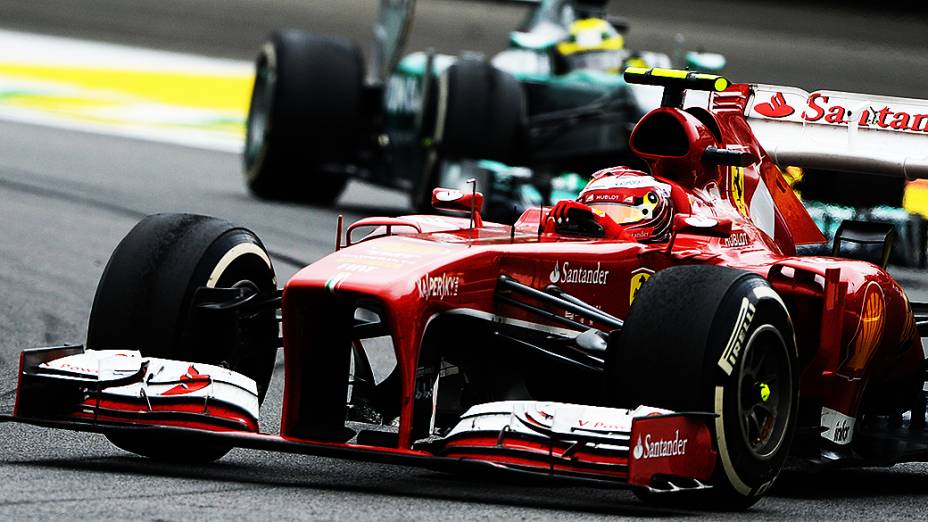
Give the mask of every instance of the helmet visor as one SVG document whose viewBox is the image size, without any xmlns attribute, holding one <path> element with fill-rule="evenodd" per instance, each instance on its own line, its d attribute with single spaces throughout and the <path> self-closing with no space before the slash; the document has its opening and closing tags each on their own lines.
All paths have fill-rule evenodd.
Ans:
<svg viewBox="0 0 928 522">
<path fill-rule="evenodd" d="M 655 205 L 646 203 L 636 206 L 617 203 L 603 203 L 602 202 L 591 205 L 592 208 L 601 212 L 608 216 L 616 223 L 621 225 L 637 223 L 652 217 L 653 210 Z"/>
</svg>

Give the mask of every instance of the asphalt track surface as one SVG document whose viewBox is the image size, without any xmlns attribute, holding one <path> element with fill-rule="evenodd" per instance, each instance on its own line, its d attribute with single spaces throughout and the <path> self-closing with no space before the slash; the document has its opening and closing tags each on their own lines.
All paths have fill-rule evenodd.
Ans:
<svg viewBox="0 0 928 522">
<path fill-rule="evenodd" d="M 281 279 L 333 249 L 335 214 L 344 212 L 348 220 L 371 214 L 404 212 L 406 203 L 402 195 L 353 184 L 336 210 L 260 202 L 250 198 L 242 186 L 237 155 L 18 124 L 0 123 L 0 407 L 10 408 L 14 397 L 16 354 L 23 348 L 83 339 L 96 282 L 113 247 L 139 218 L 156 211 L 185 211 L 216 215 L 254 228 L 271 250 Z M 110 446 L 102 437 L 2 424 L 0 432 L 0 518 L 196 520 L 229 519 L 524 519 L 597 519 L 644 516 L 718 519 L 720 515 L 648 508 L 624 492 L 470 480 L 417 469 L 240 450 L 210 466 L 160 465 L 127 455 Z M 671 23 L 708 47 L 729 55 L 732 74 L 767 74 L 749 79 L 915 96 L 928 84 L 922 22 L 907 22 L 898 15 L 840 12 L 816 22 L 809 19 L 824 8 L 790 7 L 784 11 L 732 2 L 650 1 L 647 7 L 629 7 L 634 34 L 658 49 L 673 38 L 647 34 Z M 235 57 L 248 57 L 267 31 L 280 24 L 366 36 L 374 2 L 322 0 L 304 1 L 218 0 L 142 2 L 87 0 L 79 4 L 65 0 L 0 0 L 3 26 Z M 928 465 L 910 465 L 815 475 L 787 474 L 751 515 L 766 518 L 838 519 L 923 517 L 928 494 Z M 519 15 L 519 10 L 444 1 L 424 3 L 413 45 L 492 51 Z M 263 429 L 274 431 L 279 412 L 282 374 L 279 370 L 262 413 Z M 925 273 L 905 272 L 899 276 L 919 299 L 926 299 Z M 760 28 L 752 32 L 741 25 L 753 16 Z"/>
</svg>

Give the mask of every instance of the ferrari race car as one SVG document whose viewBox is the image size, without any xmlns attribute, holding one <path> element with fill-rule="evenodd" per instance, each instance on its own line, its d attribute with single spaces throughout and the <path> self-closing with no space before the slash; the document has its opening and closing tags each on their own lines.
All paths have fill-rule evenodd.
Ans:
<svg viewBox="0 0 928 522">
<path fill-rule="evenodd" d="M 370 217 L 338 229 L 335 252 L 299 271 L 279 292 L 270 257 L 257 236 L 243 228 L 206 216 L 160 214 L 143 219 L 117 246 L 104 272 L 93 303 L 86 345 L 42 348 L 22 352 L 15 410 L 2 420 L 104 434 L 117 446 L 141 455 L 188 462 L 213 460 L 238 447 L 424 466 L 440 470 L 494 471 L 574 480 L 591 485 L 633 489 L 643 500 L 728 509 L 747 509 L 767 492 L 789 457 L 809 467 L 883 465 L 928 459 L 923 338 L 928 335 L 928 304 L 912 302 L 881 265 L 855 258 L 872 256 L 884 263 L 890 238 L 862 223 L 846 223 L 832 257 L 797 256 L 796 247 L 825 240 L 777 168 L 777 163 L 838 170 L 861 165 L 886 175 L 928 178 L 928 160 L 923 156 L 928 101 L 882 99 L 878 103 L 908 117 L 907 128 L 862 124 L 851 134 L 839 123 L 758 116 L 754 104 L 782 87 L 732 84 L 722 77 L 676 70 L 633 68 L 624 71 L 626 82 L 663 87 L 662 105 L 642 118 L 631 135 L 630 147 L 648 166 L 650 173 L 619 167 L 599 171 L 577 200 L 527 211 L 511 226 L 482 220 L 482 193 L 439 188 L 432 191 L 433 206 L 461 216 Z M 284 354 L 284 398 L 280 434 L 260 433 L 258 415 L 280 345 Z M 684 106 L 686 90 L 711 91 L 708 107 Z M 826 93 L 834 106 L 859 99 L 858 94 Z"/>
<path fill-rule="evenodd" d="M 660 89 L 627 84 L 619 73 L 628 65 L 671 67 L 670 55 L 625 49 L 624 40 L 627 23 L 606 13 L 607 0 L 554 0 L 516 1 L 533 7 L 522 27 L 510 34 L 509 46 L 489 61 L 472 53 L 459 57 L 428 51 L 401 55 L 413 21 L 415 0 L 381 0 L 371 64 L 365 66 L 359 47 L 346 39 L 318 36 L 299 31 L 275 32 L 257 57 L 255 82 L 248 118 L 244 156 L 245 179 L 251 192 L 260 197 L 332 204 L 352 177 L 411 193 L 414 208 L 428 208 L 430 192 L 437 184 L 447 185 L 462 168 L 484 178 L 489 217 L 514 221 L 510 199 L 534 202 L 533 189 L 548 198 L 551 182 L 536 178 L 559 172 L 566 166 L 584 171 L 615 164 L 631 156 L 626 146 L 633 123 L 659 103 Z M 681 52 L 677 65 L 704 70 L 723 67 L 725 58 L 711 53 Z M 520 166 L 521 170 L 475 169 L 470 161 L 489 160 Z M 528 180 L 514 173 L 533 172 Z"/>
</svg>

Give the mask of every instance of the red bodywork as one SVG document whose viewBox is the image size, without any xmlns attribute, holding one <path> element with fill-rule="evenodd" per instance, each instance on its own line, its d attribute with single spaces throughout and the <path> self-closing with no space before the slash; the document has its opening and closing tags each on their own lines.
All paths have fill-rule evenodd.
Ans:
<svg viewBox="0 0 928 522">
<path fill-rule="evenodd" d="M 677 216 L 691 215 L 731 224 L 731 233 L 681 227 L 668 244 L 587 238 L 559 234 L 550 220 L 539 225 L 549 209 L 527 211 L 513 227 L 479 221 L 472 229 L 470 218 L 421 216 L 365 221 L 365 225 L 380 225 L 385 237 L 368 238 L 332 254 L 300 271 L 285 286 L 283 302 L 283 329 L 287 367 L 281 436 L 297 440 L 326 440 L 343 425 L 347 356 L 335 356 L 330 331 L 349 328 L 336 310 L 359 303 L 376 303 L 392 339 L 400 377 L 398 451 L 413 451 L 417 371 L 422 343 L 432 320 L 442 314 L 472 314 L 505 323 L 531 323 L 541 330 L 558 326 L 494 298 L 500 274 L 540 290 L 551 283 L 617 317 L 625 318 L 638 288 L 655 272 L 674 265 L 711 264 L 746 270 L 764 277 L 787 303 L 794 323 L 801 366 L 801 398 L 855 418 L 867 394 L 880 395 L 888 386 L 901 389 L 921 382 L 922 353 L 905 292 L 880 266 L 846 259 L 796 256 L 796 246 L 825 241 L 804 208 L 753 135 L 744 114 L 751 87 L 739 84 L 711 98 L 711 110 L 659 108 L 642 118 L 631 138 L 632 149 L 648 162 L 652 174 L 673 187 L 672 197 Z M 702 160 L 708 146 L 744 149 L 758 159 L 745 168 L 712 165 Z"/>
</svg>

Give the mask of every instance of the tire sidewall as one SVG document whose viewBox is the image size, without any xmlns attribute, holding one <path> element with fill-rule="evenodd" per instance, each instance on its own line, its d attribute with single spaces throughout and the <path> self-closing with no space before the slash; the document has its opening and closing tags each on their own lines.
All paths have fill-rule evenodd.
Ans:
<svg viewBox="0 0 928 522">
<path fill-rule="evenodd" d="M 263 244 L 251 231 L 241 228 L 235 228 L 224 233 L 206 250 L 193 272 L 184 298 L 185 304 L 182 308 L 183 332 L 180 343 L 186 353 L 196 354 L 199 345 L 190 325 L 193 299 L 197 289 L 201 287 L 229 287 L 241 282 L 253 283 L 264 296 L 272 295 L 277 288 L 277 281 L 271 259 Z M 263 402 L 276 358 L 275 351 L 261 352 L 264 347 L 242 353 L 229 354 L 230 359 L 212 362 L 229 366 L 233 370 L 255 380 L 259 390 L 259 399 Z M 266 338 L 268 343 L 277 340 L 278 327 L 272 311 L 263 312 L 267 317 Z"/>
<path fill-rule="evenodd" d="M 781 299 L 762 277 L 746 271 L 712 265 L 685 265 L 660 270 L 642 287 L 628 313 L 623 330 L 611 334 L 607 353 L 604 392 L 605 404 L 629 409 L 643 405 L 685 412 L 708 412 L 718 416 L 708 423 L 720 454 L 712 481 L 713 488 L 706 491 L 687 491 L 658 496 L 667 501 L 690 507 L 726 510 L 742 510 L 757 502 L 773 482 L 787 457 L 795 431 L 798 400 L 798 360 L 793 330 L 788 311 Z M 781 446 L 766 459 L 755 458 L 742 432 L 737 390 L 745 352 L 743 347 L 730 365 L 730 375 L 718 362 L 732 351 L 728 347 L 734 331 L 743 332 L 745 341 L 758 329 L 773 327 L 785 342 L 787 360 L 782 366 L 790 375 L 791 399 Z M 739 324 L 739 314 L 745 298 L 754 311 L 749 324 Z M 715 400 L 717 389 L 722 391 L 718 406 Z M 653 496 L 645 492 L 640 495 L 648 501 Z"/>
<path fill-rule="evenodd" d="M 789 454 L 788 450 L 795 432 L 798 407 L 798 362 L 792 325 L 786 308 L 782 300 L 760 277 L 752 276 L 738 280 L 729 290 L 719 307 L 709 333 L 704 370 L 704 375 L 711 376 L 712 381 L 709 385 L 707 401 L 716 417 L 712 428 L 720 454 L 716 484 L 748 500 L 759 497 L 772 485 Z M 767 458 L 758 458 L 748 447 L 742 433 L 739 404 L 739 377 L 750 351 L 758 348 L 750 342 L 758 331 L 770 328 L 779 334 L 791 371 L 780 379 L 789 379 L 787 386 L 790 394 L 788 415 L 782 439 L 776 450 Z"/>
<path fill-rule="evenodd" d="M 87 347 L 93 349 L 137 349 L 147 356 L 208 363 L 223 362 L 202 359 L 191 319 L 194 294 L 201 286 L 210 286 L 210 276 L 219 277 L 214 283 L 231 284 L 236 282 L 223 279 L 223 275 L 239 271 L 242 264 L 247 264 L 256 274 L 254 283 L 263 292 L 276 291 L 276 278 L 266 249 L 253 232 L 222 220 L 195 215 L 157 214 L 144 219 L 131 230 L 114 251 L 100 279 L 89 319 Z M 272 370 L 274 355 L 271 350 L 258 366 L 243 365 L 232 369 L 243 373 L 256 380 L 262 399 L 269 380 L 268 365 Z M 237 248 L 241 253 L 230 260 L 226 255 Z M 276 341 L 276 321 L 269 321 L 268 329 L 274 323 L 274 337 Z M 245 357 L 252 364 L 258 364 L 250 357 Z M 221 262 L 226 266 L 217 271 Z"/>
<path fill-rule="evenodd" d="M 246 180 L 249 184 L 253 184 L 265 166 L 270 138 L 273 132 L 275 104 L 277 83 L 277 64 L 276 51 L 273 43 L 268 42 L 263 46 L 256 61 L 255 74 L 255 83 L 252 92 L 246 127 L 246 141 L 243 156 Z M 252 153 L 250 152 L 254 146 L 253 141 L 259 138 L 253 134 L 252 120 L 256 117 L 258 99 L 262 94 L 266 97 L 266 110 L 264 127 L 260 137 L 261 142 L 258 150 Z"/>
</svg>

